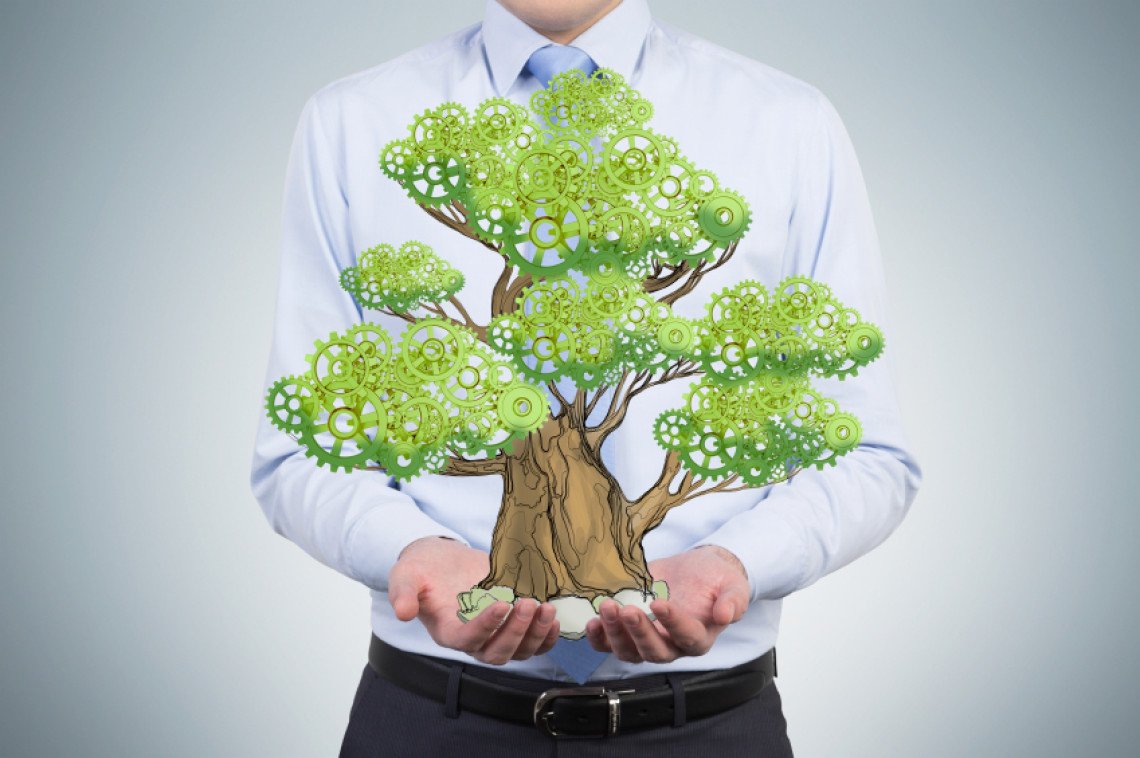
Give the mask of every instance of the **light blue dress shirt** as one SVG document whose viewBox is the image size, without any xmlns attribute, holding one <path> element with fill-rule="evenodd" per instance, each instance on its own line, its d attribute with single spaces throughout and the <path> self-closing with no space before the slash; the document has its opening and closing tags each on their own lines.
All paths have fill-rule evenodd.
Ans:
<svg viewBox="0 0 1140 758">
<path fill-rule="evenodd" d="M 730 263 L 706 276 L 696 290 L 674 306 L 683 315 L 699 317 L 712 292 L 748 278 L 772 285 L 788 275 L 801 274 L 825 281 L 839 298 L 882 328 L 887 338 L 885 355 L 850 380 L 816 380 L 816 388 L 859 417 L 865 430 L 861 445 L 830 469 L 802 471 L 790 481 L 761 489 L 707 495 L 672 511 L 642 542 L 649 561 L 705 544 L 719 545 L 735 553 L 747 568 L 752 602 L 743 619 L 725 629 L 709 653 L 664 664 L 629 664 L 610 656 L 594 674 L 597 679 L 729 667 L 761 655 L 776 643 L 783 598 L 858 558 L 880 544 L 905 518 L 922 476 L 905 436 L 892 381 L 890 335 L 880 250 L 865 186 L 850 138 L 832 104 L 819 90 L 801 80 L 652 18 L 645 0 L 626 0 L 573 42 L 601 66 L 614 69 L 655 105 L 649 127 L 677 139 L 682 153 L 745 197 L 752 209 L 752 224 Z M 502 265 L 485 248 L 430 219 L 377 165 L 384 144 L 405 135 L 415 114 L 450 100 L 471 108 L 486 98 L 503 95 L 523 104 L 540 85 L 523 67 L 533 50 L 550 43 L 492 0 L 487 0 L 484 21 L 321 88 L 304 105 L 292 145 L 285 184 L 277 310 L 265 386 L 284 375 L 302 373 L 313 342 L 365 320 L 381 323 L 394 335 L 404 331 L 405 322 L 358 307 L 337 279 L 362 250 L 382 242 L 426 241 L 467 277 L 461 298 L 480 324 L 489 319 L 489 296 Z M 251 476 L 252 489 L 273 528 L 323 563 L 371 588 L 373 631 L 401 649 L 481 665 L 471 655 L 436 645 L 420 623 L 397 620 L 386 594 L 389 572 L 403 547 L 422 536 L 444 535 L 488 551 L 503 488 L 499 477 L 456 478 L 427 474 L 397 490 L 377 471 L 333 472 L 317 466 L 291 438 L 272 427 L 263 414 L 256 437 Z M 641 493 L 658 477 L 664 454 L 652 443 L 651 422 L 660 411 L 680 404 L 687 380 L 657 386 L 635 400 L 623 425 L 608 441 L 603 456 L 627 494 Z M 569 679 L 546 655 L 507 663 L 503 670 L 551 679 Z"/>
</svg>

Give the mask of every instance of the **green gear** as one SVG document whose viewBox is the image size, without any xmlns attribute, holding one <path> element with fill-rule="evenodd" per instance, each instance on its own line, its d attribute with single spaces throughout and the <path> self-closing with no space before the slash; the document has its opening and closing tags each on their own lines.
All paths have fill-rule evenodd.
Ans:
<svg viewBox="0 0 1140 758">
<path fill-rule="evenodd" d="M 608 329 L 588 327 L 576 336 L 575 357 L 578 362 L 590 367 L 595 367 L 608 364 L 614 359 L 616 342 L 615 334 Z"/>
<path fill-rule="evenodd" d="M 603 252 L 591 256 L 587 259 L 583 267 L 591 282 L 602 285 L 623 284 L 625 277 L 621 259 L 619 255 L 613 252 Z"/>
<path fill-rule="evenodd" d="M 516 314 L 530 323 L 535 325 L 566 324 L 572 323 L 576 316 L 577 305 L 580 295 L 579 285 L 573 280 L 566 278 L 542 280 L 527 288 L 521 293 L 516 302 Z"/>
<path fill-rule="evenodd" d="M 708 195 L 698 206 L 698 222 L 704 235 L 713 242 L 723 245 L 739 239 L 749 227 L 751 218 L 749 207 L 740 195 L 733 192 L 721 190 Z"/>
<path fill-rule="evenodd" d="M 315 389 L 306 377 L 291 376 L 279 379 L 271 387 L 267 394 L 266 407 L 270 420 L 274 427 L 284 432 L 299 433 L 312 423 L 318 403 Z"/>
<path fill-rule="evenodd" d="M 794 334 L 788 334 L 775 340 L 770 347 L 770 354 L 772 365 L 780 367 L 787 371 L 794 373 L 802 373 L 806 371 L 812 358 L 809 344 L 801 337 Z"/>
<path fill-rule="evenodd" d="M 409 442 L 398 442 L 389 446 L 382 452 L 379 462 L 392 477 L 399 481 L 406 482 L 419 474 L 424 464 L 424 452 L 415 445 Z"/>
<path fill-rule="evenodd" d="M 871 324 L 862 323 L 852 329 L 846 339 L 846 350 L 853 360 L 860 365 L 866 365 L 878 357 L 882 350 L 884 341 L 881 331 Z"/>
<path fill-rule="evenodd" d="M 489 324 L 487 330 L 488 343 L 497 351 L 505 355 L 514 355 L 520 348 L 528 332 L 528 325 L 511 313 L 494 317 Z"/>
<path fill-rule="evenodd" d="M 497 404 L 497 409 L 499 416 L 509 429 L 519 432 L 530 432 L 538 427 L 549 412 L 548 401 L 541 391 L 531 385 L 516 385 L 503 392 Z"/>
<path fill-rule="evenodd" d="M 402 343 L 402 355 L 404 366 L 415 378 L 431 381 L 440 380 L 453 374 L 464 362 L 473 337 L 467 330 L 443 319 L 433 318 L 418 321 L 406 330 Z"/>
<path fill-rule="evenodd" d="M 470 168 L 467 173 L 467 179 L 470 185 L 468 196 L 470 201 L 470 191 L 479 188 L 498 188 L 504 185 L 508 179 L 510 173 L 506 162 L 499 156 L 492 154 L 484 154 L 473 158 L 470 162 Z"/>
<path fill-rule="evenodd" d="M 581 315 L 599 322 L 614 320 L 621 318 L 635 298 L 635 294 L 632 288 L 624 286 L 620 283 L 591 284 L 587 291 L 587 295 L 583 304 Z"/>
<path fill-rule="evenodd" d="M 474 126 L 473 137 L 476 144 L 487 145 L 500 145 L 511 142 L 520 132 L 528 117 L 525 110 L 508 99 L 496 97 L 483 101 L 478 108 Z"/>
<path fill-rule="evenodd" d="M 623 190 L 641 191 L 647 189 L 662 178 L 667 168 L 668 156 L 665 147 L 659 137 L 647 129 L 637 128 L 628 128 L 618 133 L 603 151 L 602 164 L 608 178 Z"/>
<path fill-rule="evenodd" d="M 520 161 L 514 173 L 515 189 L 520 199 L 525 202 L 538 204 L 547 203 L 554 203 L 567 198 L 572 186 L 573 177 L 571 168 L 556 151 L 544 148 L 537 148 L 529 151 Z"/>
<path fill-rule="evenodd" d="M 779 315 L 790 324 L 803 325 L 809 324 L 823 312 L 825 303 L 830 297 L 830 292 L 825 286 L 811 279 L 801 276 L 793 276 L 785 279 L 778 287 L 775 305 Z"/>
<path fill-rule="evenodd" d="M 526 376 L 537 381 L 545 381 L 552 380 L 565 373 L 566 369 L 573 363 L 577 349 L 574 335 L 560 324 L 555 323 L 550 325 L 536 326 L 530 331 L 519 352 L 519 367 Z"/>
<path fill-rule="evenodd" d="M 649 187 L 645 195 L 645 201 L 654 214 L 663 217 L 676 217 L 694 208 L 695 200 L 688 190 L 691 174 L 694 168 L 690 162 L 680 159 L 669 163 L 663 176 Z"/>
<path fill-rule="evenodd" d="M 473 351 L 468 354 L 466 364 L 442 381 L 442 391 L 448 401 L 462 408 L 471 408 L 483 403 L 494 391 L 489 380 L 489 374 L 493 366 L 492 362 L 479 353 Z"/>
<path fill-rule="evenodd" d="M 316 459 L 318 465 L 326 465 L 333 471 L 357 468 L 374 459 L 384 443 L 386 433 L 387 415 L 383 404 L 373 392 L 365 390 L 351 396 L 326 396 L 326 401 L 315 419 L 301 430 L 300 441 L 305 448 L 305 455 Z M 333 438 L 328 448 L 318 439 L 318 435 Z M 356 448 L 346 452 L 346 446 Z M 368 430 L 373 432 L 372 437 L 367 434 Z"/>
<path fill-rule="evenodd" d="M 763 416 L 767 416 L 775 414 L 783 415 L 792 409 L 796 401 L 797 394 L 803 387 L 802 381 L 790 373 L 780 369 L 769 369 L 760 373 L 754 380 L 759 390 L 755 395 L 756 412 Z"/>
<path fill-rule="evenodd" d="M 519 227 L 503 239 L 503 249 L 509 260 L 523 271 L 535 277 L 547 277 L 565 273 L 575 266 L 588 247 L 589 243 L 587 214 L 575 201 L 567 201 L 552 205 L 536 205 L 525 215 Z"/>
<path fill-rule="evenodd" d="M 390 434 L 396 441 L 409 442 L 421 447 L 443 441 L 450 430 L 449 413 L 442 403 L 429 397 L 413 397 L 393 410 L 395 422 Z"/>
<path fill-rule="evenodd" d="M 707 425 L 693 427 L 693 438 L 682 450 L 682 461 L 688 469 L 703 479 L 714 481 L 730 475 L 738 460 L 741 450 L 742 435 L 737 426 L 731 422 L 714 427 Z"/>
<path fill-rule="evenodd" d="M 667 354 L 674 356 L 684 355 L 691 352 L 696 343 L 697 337 L 697 331 L 693 323 L 680 317 L 670 317 L 659 326 L 656 333 L 658 343 Z"/>
<path fill-rule="evenodd" d="M 676 262 L 685 261 L 696 244 L 700 228 L 692 218 L 681 218 L 672 220 L 664 226 L 661 236 L 661 246 L 668 260 Z"/>
<path fill-rule="evenodd" d="M 356 266 L 346 268 L 341 275 L 342 285 L 363 308 L 389 308 L 397 312 L 413 310 L 428 302 L 443 302 L 456 293 L 464 286 L 463 274 L 443 260 L 427 244 L 412 240 L 404 243 L 397 249 L 387 244 L 378 245 L 361 253 Z"/>
<path fill-rule="evenodd" d="M 416 202 L 432 206 L 445 205 L 454 200 L 463 200 L 467 183 L 465 165 L 456 155 L 446 152 L 431 152 L 425 154 L 406 174 L 402 183 L 406 191 Z"/>
<path fill-rule="evenodd" d="M 477 235 L 485 241 L 501 242 L 515 229 L 521 217 L 520 205 L 516 197 L 511 193 L 500 188 L 490 187 L 491 188 L 473 190 L 469 198 L 471 218 Z"/>
<path fill-rule="evenodd" d="M 823 436 L 828 446 L 835 450 L 837 454 L 841 454 L 857 446 L 861 438 L 861 426 L 855 417 L 850 414 L 841 412 L 835 414 L 827 420 L 823 430 Z"/>
<path fill-rule="evenodd" d="M 568 368 L 567 373 L 573 380 L 576 387 L 583 390 L 594 390 L 605 384 L 611 383 L 606 368 L 598 365 L 591 365 L 587 363 L 579 363 Z"/>
<path fill-rule="evenodd" d="M 747 380 L 757 375 L 765 366 L 763 344 L 758 334 L 750 329 L 734 327 L 730 332 L 719 329 L 711 330 L 708 334 L 709 342 L 703 346 L 701 357 L 704 370 L 725 384 L 733 384 Z"/>
<path fill-rule="evenodd" d="M 386 176 L 399 182 L 403 182 L 416 164 L 417 158 L 415 151 L 407 140 L 397 139 L 386 144 L 380 153 L 379 162 L 381 169 Z"/>
<path fill-rule="evenodd" d="M 626 207 L 616 207 L 603 212 L 598 219 L 598 229 L 600 237 L 598 244 L 599 250 L 605 252 L 615 252 L 624 256 L 637 257 L 645 250 L 650 238 L 650 222 L 644 213 L 634 208 Z"/>
<path fill-rule="evenodd" d="M 332 332 L 326 341 L 314 341 L 315 351 L 304 359 L 309 364 L 315 390 L 333 395 L 350 395 L 367 389 L 374 377 L 374 367 L 360 347 L 354 341 Z"/>
<path fill-rule="evenodd" d="M 652 431 L 655 439 L 662 448 L 668 450 L 683 450 L 691 442 L 693 423 L 692 417 L 682 411 L 671 410 L 661 413 L 655 420 Z"/>
</svg>

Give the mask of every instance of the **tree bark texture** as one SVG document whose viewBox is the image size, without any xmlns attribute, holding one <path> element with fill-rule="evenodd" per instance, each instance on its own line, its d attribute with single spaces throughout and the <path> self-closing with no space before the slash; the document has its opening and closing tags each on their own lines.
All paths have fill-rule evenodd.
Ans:
<svg viewBox="0 0 1140 758">
<path fill-rule="evenodd" d="M 550 419 L 543 427 L 529 435 L 506 459 L 503 472 L 504 494 L 491 542 L 490 573 L 477 585 L 485 590 L 497 585 L 512 587 L 518 597 L 532 597 L 541 602 L 558 597 L 578 596 L 592 602 L 598 596 L 612 596 L 624 588 L 650 593 L 652 584 L 641 544 L 645 529 L 635 529 L 631 517 L 632 508 L 615 479 L 605 468 L 597 451 L 588 443 L 584 432 L 565 415 Z"/>
</svg>

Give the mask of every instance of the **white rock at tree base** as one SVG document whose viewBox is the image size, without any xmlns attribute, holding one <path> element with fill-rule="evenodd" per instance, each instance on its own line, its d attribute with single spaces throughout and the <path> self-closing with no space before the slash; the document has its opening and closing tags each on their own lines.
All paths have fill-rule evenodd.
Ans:
<svg viewBox="0 0 1140 758">
<path fill-rule="evenodd" d="M 585 630 L 587 622 L 597 616 L 590 602 L 584 598 L 573 596 L 552 598 L 548 601 L 555 607 L 560 629 L 559 636 L 571 639 L 579 639 L 585 636 Z"/>
<path fill-rule="evenodd" d="M 656 598 L 651 594 L 648 595 L 638 590 L 632 589 L 623 589 L 614 595 L 612 598 L 622 606 L 634 606 L 642 609 L 650 620 L 654 620 L 655 616 L 650 608 L 650 602 Z"/>
</svg>

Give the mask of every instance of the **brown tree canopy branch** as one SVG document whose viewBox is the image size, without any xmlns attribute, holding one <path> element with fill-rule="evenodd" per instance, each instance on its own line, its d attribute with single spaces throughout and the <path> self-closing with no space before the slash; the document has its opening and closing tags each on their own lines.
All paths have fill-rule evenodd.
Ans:
<svg viewBox="0 0 1140 758">
<path fill-rule="evenodd" d="M 644 285 L 647 292 L 664 292 L 657 297 L 659 301 L 671 305 L 694 290 L 706 274 L 721 267 L 731 259 L 737 248 L 739 240 L 733 240 L 712 263 L 703 260 L 695 266 L 685 263 L 678 267 L 665 267 L 670 272 L 664 276 L 656 276 L 647 280 Z M 669 290 L 672 285 L 678 285 L 675 289 Z"/>
<path fill-rule="evenodd" d="M 625 418 L 632 399 L 646 390 L 681 378 L 685 378 L 701 374 L 703 370 L 699 365 L 688 359 L 682 358 L 665 367 L 661 372 L 642 371 L 632 375 L 632 380 L 626 383 L 629 372 L 623 375 L 622 379 L 615 388 L 610 408 L 606 416 L 595 426 L 587 429 L 587 440 L 596 448 L 600 446 L 610 434 L 618 428 Z"/>
<path fill-rule="evenodd" d="M 481 341 L 486 342 L 486 327 L 467 320 L 462 320 L 449 315 L 438 303 L 425 303 L 420 306 L 429 313 L 458 326 L 469 328 L 476 333 L 477 338 Z M 415 324 L 421 320 L 407 311 L 397 311 L 389 307 L 380 309 L 381 313 L 399 318 L 411 324 Z"/>
<path fill-rule="evenodd" d="M 505 285 L 501 296 L 501 309 L 498 313 L 504 313 L 512 310 L 523 289 L 533 283 L 531 275 L 527 273 L 520 273 L 513 280 L 509 280 L 509 284 Z M 509 276 L 514 271 L 514 267 L 509 262 L 505 264 L 505 269 Z"/>
<path fill-rule="evenodd" d="M 497 254 L 502 255 L 498 246 L 491 242 L 481 239 L 470 224 L 468 216 L 463 206 L 454 200 L 451 205 L 440 207 L 452 209 L 447 211 L 424 204 L 418 204 L 427 214 L 446 226 L 475 241 Z"/>
<path fill-rule="evenodd" d="M 446 467 L 441 473 L 448 476 L 478 476 L 504 473 L 506 468 L 505 457 L 501 452 L 498 456 L 475 460 L 454 456 L 450 456 Z"/>
<path fill-rule="evenodd" d="M 642 496 L 629 504 L 631 520 L 639 537 L 659 525 L 670 510 L 705 495 L 717 493 L 729 493 L 755 489 L 754 485 L 742 482 L 737 473 L 715 483 L 695 476 L 687 470 L 676 487 L 670 486 L 682 467 L 679 455 L 674 451 L 669 451 L 666 456 L 661 476 Z M 802 469 L 794 468 L 789 470 L 785 476 L 769 483 L 775 484 L 792 479 Z"/>
<path fill-rule="evenodd" d="M 561 407 L 559 413 L 554 415 L 554 418 L 570 412 L 572 405 L 561 393 L 556 382 L 551 381 L 547 383 L 547 388 L 551 393 L 559 402 Z"/>
<path fill-rule="evenodd" d="M 453 456 L 449 456 L 447 466 L 440 474 L 450 476 L 479 476 L 504 473 L 505 469 L 505 459 L 501 453 L 499 456 L 481 459 L 467 459 Z M 362 466 L 360 470 L 377 471 L 385 471 L 382 466 Z"/>
</svg>

